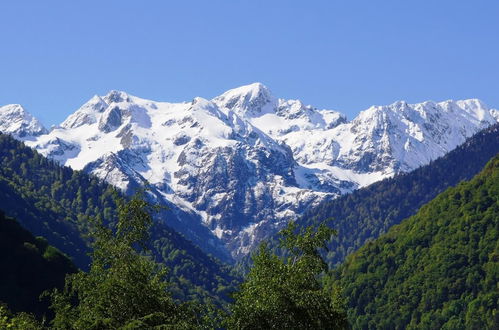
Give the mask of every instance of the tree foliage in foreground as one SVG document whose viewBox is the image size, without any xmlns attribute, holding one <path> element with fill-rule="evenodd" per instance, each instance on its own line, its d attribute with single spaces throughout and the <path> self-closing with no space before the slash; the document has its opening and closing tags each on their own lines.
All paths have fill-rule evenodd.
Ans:
<svg viewBox="0 0 499 330">
<path fill-rule="evenodd" d="M 320 281 L 320 275 L 325 273 L 328 269 L 327 265 L 321 257 L 319 251 L 335 232 L 323 225 L 319 226 L 316 232 L 311 226 L 296 234 L 296 225 L 293 223 L 281 232 L 281 246 L 290 251 L 290 256 L 284 260 L 271 253 L 264 244 L 254 258 L 254 264 L 240 290 L 234 296 L 235 301 L 230 308 L 230 315 L 225 321 L 225 326 L 229 329 L 338 329 L 347 328 L 346 315 L 342 312 L 340 299 L 337 293 L 324 290 Z"/>
<path fill-rule="evenodd" d="M 128 202 L 121 202 L 118 209 L 118 220 L 114 226 L 105 225 L 96 218 L 90 230 L 90 237 L 92 244 L 91 265 L 88 272 L 81 271 L 67 275 L 64 288 L 54 290 L 49 294 L 55 316 L 51 323 L 52 329 L 218 329 L 222 322 L 228 329 L 340 329 L 346 327 L 346 318 L 338 293 L 324 290 L 320 279 L 328 269 L 319 251 L 334 232 L 322 224 L 316 231 L 311 227 L 297 233 L 296 225 L 292 224 L 283 231 L 281 245 L 290 250 L 291 256 L 285 260 L 280 259 L 264 247 L 255 258 L 255 264 L 240 292 L 235 294 L 235 301 L 229 314 L 194 302 L 178 303 L 173 300 L 166 277 L 167 270 L 147 255 L 148 231 L 153 222 L 151 214 L 156 209 L 137 195 Z M 0 326 L 4 328 L 21 329 L 45 329 L 33 316 L 25 313 L 12 314 L 3 305 L 0 309 Z"/>
<path fill-rule="evenodd" d="M 4 303 L 0 303 L 0 329 L 23 330 L 34 330 L 43 329 L 41 324 L 39 322 L 33 315 L 28 313 L 22 312 L 15 314 L 10 311 Z"/>
<path fill-rule="evenodd" d="M 169 328 L 191 328 L 201 324 L 196 312 L 186 304 L 176 304 L 172 298 L 165 280 L 166 270 L 147 256 L 140 254 L 145 252 L 148 230 L 152 223 L 151 212 L 153 208 L 146 202 L 135 196 L 130 202 L 120 205 L 118 221 L 115 228 L 109 228 L 97 222 L 92 234 L 93 240 L 92 262 L 89 272 L 81 272 L 67 276 L 64 291 L 55 290 L 52 294 L 55 316 L 52 326 L 57 329 L 143 329 L 156 327 Z"/>
</svg>

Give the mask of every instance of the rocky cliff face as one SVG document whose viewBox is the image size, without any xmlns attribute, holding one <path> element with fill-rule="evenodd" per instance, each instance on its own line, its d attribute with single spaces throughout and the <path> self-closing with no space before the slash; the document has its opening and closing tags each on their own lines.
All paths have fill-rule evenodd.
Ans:
<svg viewBox="0 0 499 330">
<path fill-rule="evenodd" d="M 17 106 L 0 107 L 0 130 L 12 134 L 47 156 L 73 168 L 91 173 L 130 193 L 148 181 L 155 200 L 171 207 L 171 212 L 165 215 L 173 227 L 207 250 L 220 256 L 227 255 L 237 258 L 249 252 L 256 244 L 313 205 L 402 171 L 408 171 L 427 163 L 453 149 L 471 135 L 497 121 L 497 110 L 490 109 L 478 100 L 413 103 L 398 102 L 388 106 L 374 106 L 360 113 L 358 117 L 350 121 L 336 111 L 315 109 L 296 100 L 285 100 L 274 97 L 264 85 L 258 83 L 231 90 L 211 100 L 196 98 L 191 102 L 178 103 L 154 102 L 115 91 L 101 97 L 95 96 L 57 127 L 48 132 L 31 116 Z"/>
</svg>

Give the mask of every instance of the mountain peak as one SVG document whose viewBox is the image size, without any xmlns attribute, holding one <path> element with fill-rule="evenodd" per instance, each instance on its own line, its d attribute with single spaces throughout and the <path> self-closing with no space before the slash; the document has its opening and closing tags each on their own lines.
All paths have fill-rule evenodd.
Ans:
<svg viewBox="0 0 499 330">
<path fill-rule="evenodd" d="M 272 104 L 276 102 L 276 98 L 273 97 L 269 89 L 261 83 L 257 82 L 251 84 L 232 89 L 213 99 L 212 101 L 222 108 L 232 109 L 238 113 L 244 115 L 257 115 L 265 112 L 266 105 Z"/>
<path fill-rule="evenodd" d="M 488 106 L 482 101 L 478 99 L 466 99 L 464 100 L 460 100 L 455 102 L 458 106 L 466 110 L 476 111 L 477 109 L 490 110 Z"/>
<path fill-rule="evenodd" d="M 9 105 L 2 106 L 0 107 L 0 111 L 3 113 L 9 112 L 10 113 L 15 113 L 22 114 L 26 113 L 26 110 L 19 104 L 7 104 Z"/>
<path fill-rule="evenodd" d="M 259 82 L 255 82 L 250 84 L 241 86 L 231 89 L 227 91 L 223 94 L 221 95 L 238 95 L 245 96 L 247 95 L 251 97 L 251 98 L 255 98 L 262 94 L 269 96 L 271 95 L 271 93 L 268 87 L 267 87 L 263 84 Z"/>
<path fill-rule="evenodd" d="M 411 103 L 401 100 L 385 106 L 372 106 L 359 114 L 358 118 L 375 115 L 386 112 L 390 112 L 398 116 L 413 116 L 415 112 L 426 118 L 429 113 L 434 114 L 441 115 L 444 113 L 451 113 L 465 115 L 473 117 L 481 121 L 485 120 L 490 122 L 491 116 L 490 112 L 492 111 L 485 103 L 478 99 L 465 99 L 463 100 L 448 100 L 440 102 L 426 101 L 419 103 Z"/>
<path fill-rule="evenodd" d="M 74 113 L 67 117 L 67 118 L 60 126 L 67 129 L 71 128 L 75 128 L 84 125 L 92 124 L 96 122 L 97 114 L 103 112 L 109 105 L 99 95 L 95 95 Z"/>
<path fill-rule="evenodd" d="M 478 99 L 467 99 L 458 101 L 450 100 L 446 101 L 438 104 L 445 112 L 457 114 L 461 118 L 467 117 L 471 120 L 479 122 L 488 122 L 496 120 L 492 114 L 492 110 L 485 103 Z"/>
<path fill-rule="evenodd" d="M 12 105 L 0 106 L 0 132 L 11 134 L 20 139 L 25 139 L 47 133 L 46 128 L 34 117 L 19 104 L 10 104 Z"/>
<path fill-rule="evenodd" d="M 125 92 L 116 90 L 112 90 L 106 94 L 103 98 L 104 101 L 109 104 L 111 103 L 130 102 L 130 95 L 129 95 Z"/>
</svg>

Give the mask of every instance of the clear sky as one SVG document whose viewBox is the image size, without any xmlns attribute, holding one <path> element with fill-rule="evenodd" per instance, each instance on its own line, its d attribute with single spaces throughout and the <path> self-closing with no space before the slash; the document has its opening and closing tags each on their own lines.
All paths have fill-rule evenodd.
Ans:
<svg viewBox="0 0 499 330">
<path fill-rule="evenodd" d="M 469 98 L 479 98 L 492 107 L 499 108 L 499 1 L 463 0 L 330 1 L 224 0 L 130 1 L 122 0 L 76 1 L 62 0 L 0 1 L 0 104 L 20 103 L 47 126 L 57 124 L 95 94 L 102 95 L 113 89 L 122 90 L 134 95 L 159 101 L 188 101 L 197 96 L 211 98 L 231 88 L 258 81 L 268 86 L 277 97 L 296 98 L 320 108 L 336 109 L 351 118 L 373 104 L 388 104 L 401 99 L 411 102 Z"/>
</svg>

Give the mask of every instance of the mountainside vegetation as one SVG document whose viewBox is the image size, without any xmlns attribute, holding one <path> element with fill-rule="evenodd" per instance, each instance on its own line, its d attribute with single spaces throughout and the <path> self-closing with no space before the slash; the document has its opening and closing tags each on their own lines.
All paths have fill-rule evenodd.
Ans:
<svg viewBox="0 0 499 330">
<path fill-rule="evenodd" d="M 434 198 L 449 187 L 454 186 L 464 180 L 468 180 L 481 171 L 487 162 L 499 152 L 499 123 L 476 134 L 454 150 L 440 158 L 411 172 L 378 182 L 332 201 L 324 203 L 308 211 L 297 222 L 298 226 L 305 227 L 326 221 L 329 227 L 336 229 L 338 233 L 329 243 L 325 259 L 331 266 L 336 266 L 345 260 L 346 256 L 355 251 L 368 242 L 387 232 L 390 227 L 399 223 L 404 219 L 415 214 L 420 207 Z M 269 244 L 278 251 L 278 237 L 273 237 Z M 286 254 L 284 250 L 279 254 Z"/>
<path fill-rule="evenodd" d="M 122 196 L 112 186 L 82 172 L 58 165 L 55 161 L 49 160 L 8 135 L 0 134 L 0 208 L 9 216 L 15 217 L 23 226 L 36 236 L 45 237 L 49 243 L 70 257 L 80 269 L 88 270 L 90 261 L 88 254 L 91 250 L 86 236 L 92 228 L 89 218 L 108 223 L 117 218 L 117 202 Z M 148 242 L 155 260 L 169 268 L 168 276 L 175 298 L 185 299 L 196 297 L 203 299 L 228 300 L 228 293 L 238 280 L 231 272 L 230 268 L 208 255 L 162 222 L 155 220 L 152 230 L 153 234 Z"/>
<path fill-rule="evenodd" d="M 348 317 L 354 329 L 495 329 L 499 326 L 498 300 L 499 295 L 499 155 L 488 163 L 484 170 L 470 181 L 461 183 L 455 187 L 449 189 L 421 208 L 417 214 L 390 229 L 388 233 L 373 242 L 369 242 L 357 252 L 348 257 L 346 263 L 333 273 L 332 285 L 341 286 L 348 305 Z"/>
<path fill-rule="evenodd" d="M 45 299 L 39 300 L 40 295 L 45 291 L 63 287 L 66 274 L 77 272 L 76 268 L 68 258 L 55 248 L 47 244 L 46 240 L 40 237 L 35 238 L 32 234 L 20 226 L 18 222 L 11 218 L 7 217 L 0 210 L 0 264 L 2 268 L 0 272 L 0 302 L 7 304 L 11 312 L 28 312 L 40 317 L 48 314 L 49 301 Z"/>
</svg>

